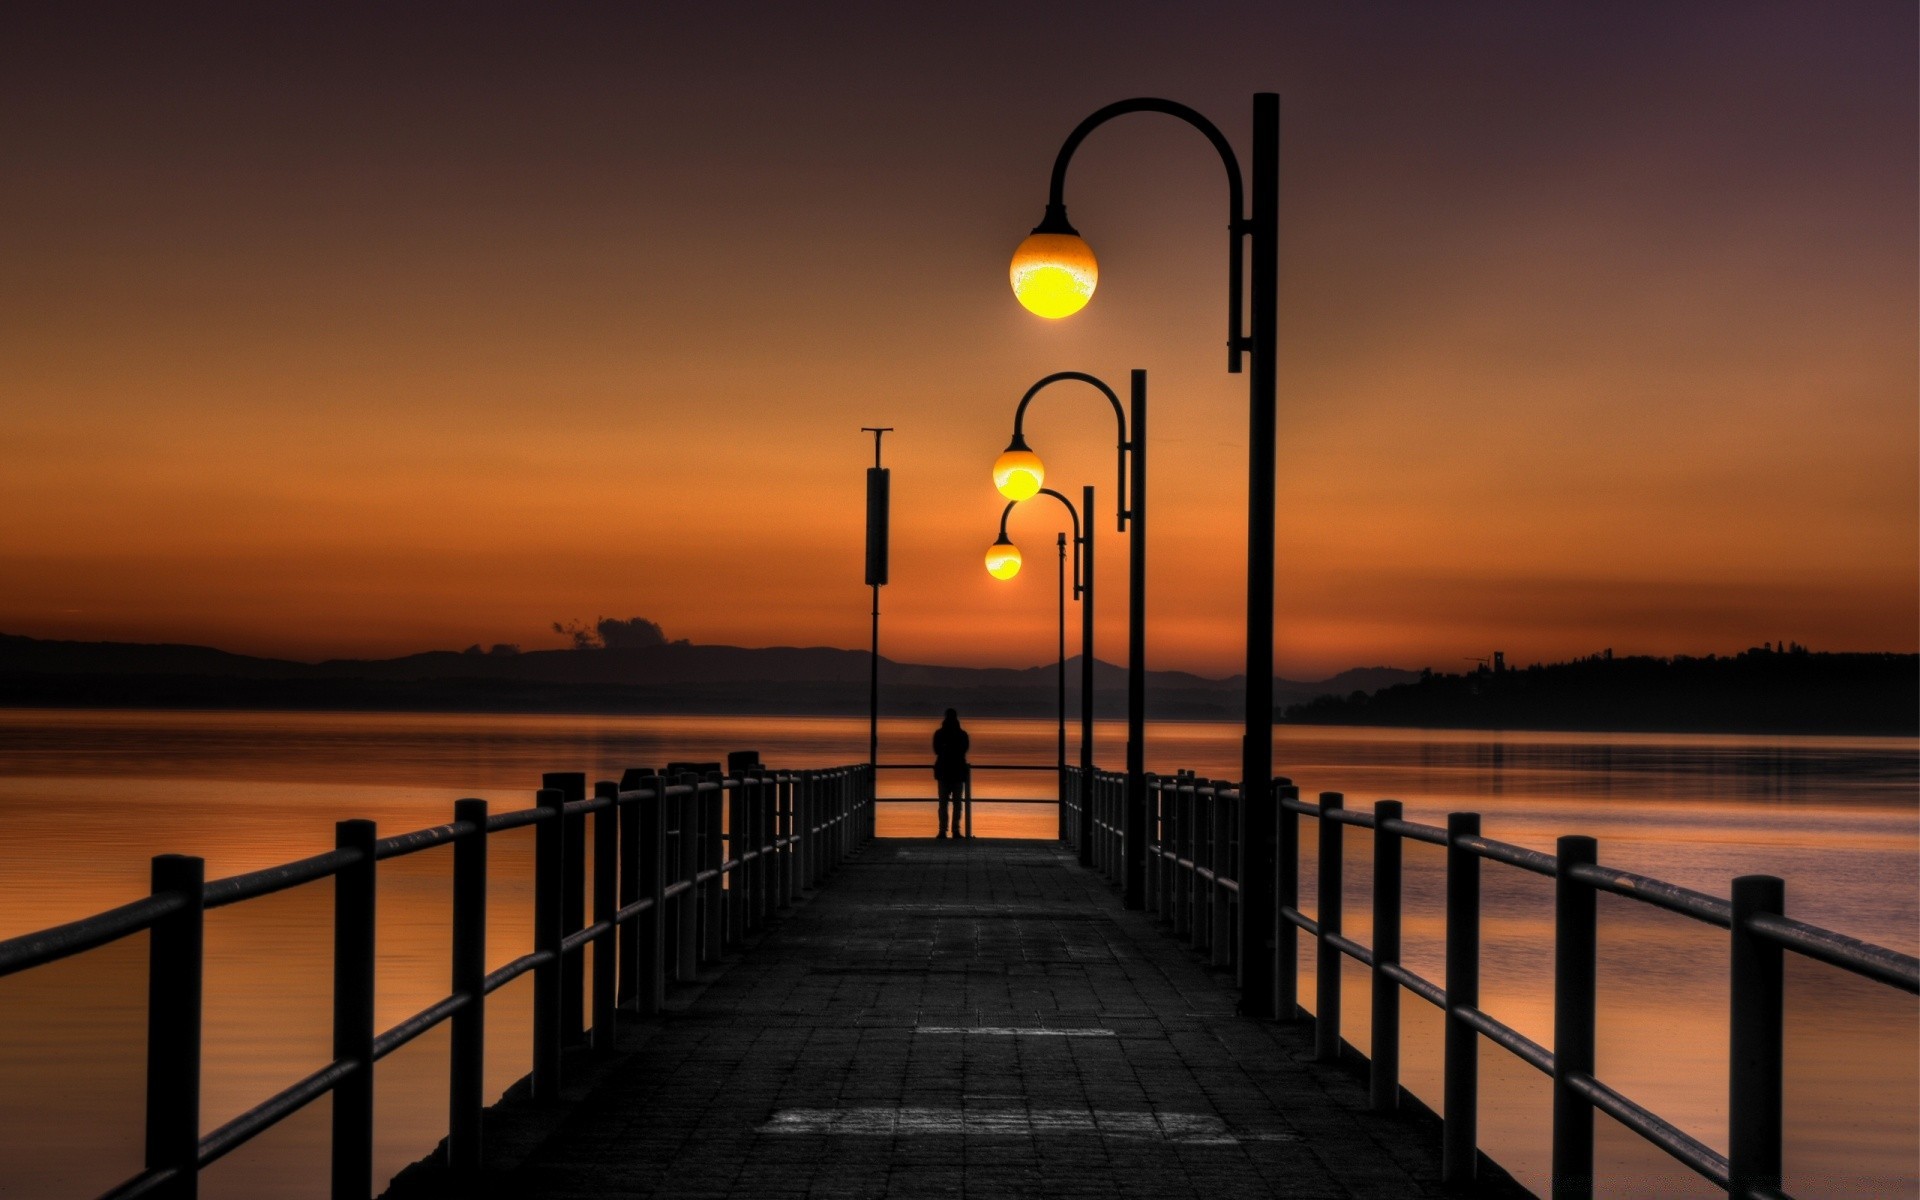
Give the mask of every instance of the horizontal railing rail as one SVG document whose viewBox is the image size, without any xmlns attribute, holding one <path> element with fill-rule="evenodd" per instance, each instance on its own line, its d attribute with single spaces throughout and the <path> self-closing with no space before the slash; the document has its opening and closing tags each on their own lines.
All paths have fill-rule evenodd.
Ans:
<svg viewBox="0 0 1920 1200">
<path fill-rule="evenodd" d="M 611 1049 L 618 1013 L 658 1013 L 669 980 L 686 981 L 835 870 L 874 830 L 874 770 L 860 764 L 823 770 L 775 771 L 745 767 L 730 775 L 628 771 L 620 783 L 601 782 L 588 798 L 583 773 L 549 774 L 533 808 L 491 815 L 486 800 L 460 800 L 450 823 L 379 839 L 370 821 L 339 821 L 332 852 L 208 882 L 201 858 L 155 856 L 152 895 L 105 912 L 0 942 L 0 977 L 28 971 L 144 932 L 150 935 L 147 1025 L 145 1168 L 104 1196 L 193 1198 L 200 1171 L 323 1096 L 332 1096 L 331 1196 L 364 1200 L 372 1194 L 373 1064 L 445 1022 L 453 1026 L 445 1165 L 467 1173 L 479 1167 L 486 997 L 524 974 L 534 974 L 531 1092 L 536 1103 L 557 1098 L 569 1045 L 602 1055 Z M 199 1131 L 204 913 L 328 878 L 334 880 L 334 1058 L 211 1132 Z M 381 1033 L 373 1028 L 375 864 L 443 846 L 453 849 L 452 991 Z M 534 948 L 491 972 L 485 968 L 488 836 L 530 826 L 535 829 Z M 593 946 L 593 978 L 584 978 L 588 946 Z"/>
<path fill-rule="evenodd" d="M 1061 768 L 1055 764 L 1009 764 L 969 763 L 969 772 L 1044 773 L 1059 776 Z M 991 804 L 1057 805 L 1061 802 L 1059 796 L 1000 796 L 976 797 L 971 794 L 971 779 L 967 785 L 967 803 Z M 906 796 L 876 796 L 876 803 L 883 804 L 932 803 L 937 801 L 937 795 L 916 795 Z M 882 763 L 876 765 L 876 771 L 920 771 L 930 773 L 935 765 L 931 762 L 915 763 Z"/>
<path fill-rule="evenodd" d="M 968 763 L 969 769 L 973 771 L 1044 772 L 1053 773 L 1060 769 L 1057 764 L 1016 764 Z M 936 764 L 930 762 L 881 763 L 876 765 L 876 770 L 912 770 L 931 771 Z"/>
<path fill-rule="evenodd" d="M 1790 952 L 1906 993 L 1920 995 L 1920 959 L 1786 917 L 1783 882 L 1771 876 L 1742 876 L 1726 899 L 1598 863 L 1593 839 L 1564 836 L 1552 855 L 1480 836 L 1478 813 L 1452 813 L 1445 828 L 1406 821 L 1400 803 L 1380 800 L 1370 811 L 1346 808 L 1341 793 L 1322 793 L 1317 804 L 1303 801 L 1289 779 L 1274 779 L 1279 819 L 1271 850 L 1276 900 L 1274 933 L 1268 945 L 1278 1016 L 1301 1017 L 1297 935 L 1314 938 L 1313 1009 L 1316 1057 L 1330 1062 L 1342 1054 L 1340 961 L 1349 958 L 1370 972 L 1369 1098 L 1378 1111 L 1392 1111 L 1400 1102 L 1399 995 L 1407 991 L 1443 1012 L 1443 1174 L 1450 1185 L 1470 1184 L 1477 1168 L 1478 1039 L 1486 1038 L 1553 1080 L 1552 1173 L 1554 1197 L 1591 1197 L 1593 1185 L 1593 1113 L 1604 1112 L 1705 1179 L 1742 1200 L 1780 1200 L 1782 1191 L 1783 954 Z M 1729 1154 L 1723 1154 L 1598 1078 L 1595 1067 L 1597 923 L 1595 898 L 1605 892 L 1729 932 L 1733 954 L 1729 983 Z M 1180 774 L 1147 776 L 1147 907 L 1190 944 L 1244 981 L 1247 965 L 1239 960 L 1239 887 L 1244 864 L 1237 784 Z M 1480 865 L 1485 860 L 1555 880 L 1555 1049 L 1548 1049 L 1479 1007 Z M 1117 887 L 1126 873 L 1124 774 L 1073 768 L 1063 781 L 1062 835 Z M 1401 963 L 1402 846 L 1407 840 L 1446 849 L 1445 978 L 1435 983 Z M 1350 827 L 1373 832 L 1372 946 L 1362 945 L 1343 933 L 1343 830 Z M 1301 817 L 1313 819 L 1319 831 L 1316 909 L 1311 917 L 1300 908 Z"/>
</svg>

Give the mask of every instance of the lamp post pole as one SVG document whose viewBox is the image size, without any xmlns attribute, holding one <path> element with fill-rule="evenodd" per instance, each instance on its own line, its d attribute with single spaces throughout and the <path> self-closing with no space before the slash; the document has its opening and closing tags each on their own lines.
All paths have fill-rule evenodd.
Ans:
<svg viewBox="0 0 1920 1200">
<path fill-rule="evenodd" d="M 1127 909 L 1144 910 L 1146 885 L 1146 796 L 1144 758 L 1144 707 L 1146 520 L 1146 374 L 1143 369 L 1131 372 L 1131 494 L 1128 504 L 1129 546 L 1129 635 L 1126 779 L 1123 816 L 1123 903 Z"/>
<path fill-rule="evenodd" d="M 1090 800 L 1094 769 L 1094 729 L 1095 609 L 1095 540 L 1091 535 L 1091 514 L 1095 511 L 1095 489 L 1091 484 L 1083 487 L 1082 510 L 1089 514 L 1088 529 L 1082 539 L 1081 593 L 1082 649 L 1080 717 L 1081 721 L 1080 750 L 1080 800 L 1075 840 L 1081 865 L 1090 866 L 1092 862 L 1092 811 Z"/>
<path fill-rule="evenodd" d="M 1253 98 L 1251 205 L 1244 207 L 1240 164 L 1224 135 L 1200 113 L 1184 105 L 1155 97 L 1124 100 L 1097 110 L 1071 131 L 1053 163 L 1048 202 L 1042 221 L 1015 252 L 1009 277 L 1023 305 L 1044 318 L 1062 318 L 1080 310 L 1092 295 L 1098 274 L 1093 254 L 1068 221 L 1063 195 L 1066 170 L 1076 148 L 1093 129 L 1116 117 L 1135 112 L 1157 112 L 1186 122 L 1209 140 L 1221 157 L 1229 187 L 1228 368 L 1239 373 L 1243 355 L 1250 355 L 1246 688 L 1242 753 L 1238 952 L 1242 978 L 1241 1010 L 1251 1016 L 1293 1018 L 1297 987 L 1292 924 L 1276 923 L 1272 706 L 1278 311 L 1279 96 L 1258 92 Z M 1127 829 L 1130 843 L 1137 818 L 1144 833 L 1144 803 L 1136 815 L 1133 788 L 1135 746 L 1130 745 Z M 1132 900 L 1133 851 L 1128 847 L 1129 904 Z M 1243 267 L 1250 265 L 1251 281 L 1243 296 Z M 1243 300 L 1251 332 L 1243 336 Z"/>
<path fill-rule="evenodd" d="M 1067 577 L 1067 536 L 1061 531 L 1058 535 L 1057 604 L 1057 740 L 1056 781 L 1060 785 L 1059 794 L 1064 801 L 1064 777 L 1066 766 L 1066 650 L 1065 626 Z"/>
<path fill-rule="evenodd" d="M 1071 380 L 1088 383 L 1108 399 L 1117 419 L 1120 492 L 1117 523 L 1129 534 L 1129 646 L 1127 724 L 1127 775 L 1123 806 L 1123 902 L 1128 909 L 1144 909 L 1146 811 L 1144 757 L 1144 688 L 1146 539 L 1146 446 L 1147 376 L 1145 370 L 1131 370 L 1129 403 L 1124 409 L 1116 393 L 1099 378 L 1079 371 L 1056 372 L 1031 385 L 1016 409 L 1013 437 L 993 469 L 995 480 L 1003 495 L 1018 501 L 1036 493 L 1045 471 L 1024 438 L 1024 419 L 1029 405 L 1040 391 L 1054 383 Z"/>
<path fill-rule="evenodd" d="M 1242 778 L 1241 830 L 1243 851 L 1240 960 L 1243 965 L 1242 1012 L 1292 1021 L 1296 1014 L 1295 926 L 1276 920 L 1276 809 L 1270 783 L 1273 771 L 1273 708 L 1278 306 L 1279 96 L 1260 92 L 1253 99 L 1253 146 L 1250 233 L 1251 282 L 1250 311 L 1248 546 L 1245 725 Z M 1268 950 L 1269 940 L 1277 942 L 1277 954 Z"/>
<path fill-rule="evenodd" d="M 1063 493 L 1043 487 L 1032 494 L 1052 496 L 1064 506 L 1072 520 L 1074 552 L 1074 594 L 1081 604 L 1081 706 L 1080 767 L 1083 790 L 1076 833 L 1078 852 L 1082 865 L 1091 865 L 1092 811 L 1085 798 L 1093 774 L 1093 705 L 1095 649 L 1095 594 L 1094 543 L 1090 521 L 1083 526 L 1080 514 L 1095 512 L 1095 487 L 1084 486 L 1081 506 L 1078 511 Z M 1019 501 L 1009 501 L 1002 512 L 999 536 L 988 556 L 988 569 L 1000 578 L 1011 578 L 1018 570 L 1017 547 L 1011 553 L 1012 571 L 994 564 L 1007 561 L 995 553 L 1003 543 L 1011 547 L 1006 530 L 1007 521 Z M 1065 771 L 1065 677 L 1064 588 L 1062 584 L 1060 627 L 1060 684 L 1059 767 Z M 1065 536 L 1062 532 L 1062 570 L 1064 574 Z"/>
</svg>

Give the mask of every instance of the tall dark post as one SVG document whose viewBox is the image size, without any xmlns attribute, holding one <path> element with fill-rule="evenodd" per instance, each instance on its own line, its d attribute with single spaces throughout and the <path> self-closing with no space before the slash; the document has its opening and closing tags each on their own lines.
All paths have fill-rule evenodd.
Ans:
<svg viewBox="0 0 1920 1200">
<path fill-rule="evenodd" d="M 1597 898 L 1593 885 L 1576 878 L 1576 867 L 1597 862 L 1597 844 L 1591 837 L 1563 836 L 1557 842 L 1553 1100 L 1551 1188 L 1554 1200 L 1590 1200 L 1594 1191 L 1594 1122 L 1592 1105 L 1576 1090 L 1579 1080 L 1593 1077 L 1595 1063 L 1597 939 Z"/>
<path fill-rule="evenodd" d="M 874 433 L 875 464 L 868 472 L 866 565 L 865 580 L 870 587 L 872 596 L 870 668 L 869 762 L 877 764 L 878 646 L 880 610 L 880 588 L 887 583 L 890 494 L 890 473 L 882 466 L 881 453 L 883 435 L 894 427 L 862 427 L 862 431 Z"/>
<path fill-rule="evenodd" d="M 1275 819 L 1269 781 L 1272 771 L 1273 729 L 1272 707 L 1278 309 L 1279 96 L 1271 92 L 1254 95 L 1251 184 L 1250 313 L 1248 545 L 1245 720 L 1242 774 L 1241 950 L 1244 962 L 1263 961 L 1273 934 L 1273 846 Z M 1258 1017 L 1291 1016 L 1276 1012 L 1271 971 L 1243 971 L 1241 1011 Z"/>
<path fill-rule="evenodd" d="M 333 1056 L 336 1061 L 351 1064 L 350 1072 L 334 1086 L 332 1101 L 331 1191 L 332 1200 L 366 1200 L 372 1193 L 372 1149 L 374 1110 L 374 1062 L 376 829 L 372 821 L 349 820 L 336 823 L 336 848 L 357 852 L 356 860 L 335 874 Z"/>
<path fill-rule="evenodd" d="M 1095 646 L 1094 603 L 1095 569 L 1093 525 L 1095 490 L 1092 485 L 1083 486 L 1082 513 L 1086 515 L 1083 525 L 1081 617 L 1082 631 L 1080 769 L 1079 805 L 1076 836 L 1079 862 L 1083 866 L 1092 866 L 1092 809 L 1091 796 L 1094 768 L 1094 678 Z"/>
<path fill-rule="evenodd" d="M 468 827 L 454 842 L 453 890 L 452 991 L 467 996 L 467 1004 L 452 1016 L 449 1097 L 449 1131 L 446 1145 L 447 1165 L 453 1172 L 473 1172 L 481 1168 L 484 1092 L 487 860 L 487 837 L 488 803 L 484 799 L 463 799 L 456 802 L 455 821 Z"/>
<path fill-rule="evenodd" d="M 642 848 L 641 807 L 631 798 L 617 806 L 618 836 L 618 906 L 625 908 L 641 899 L 641 862 Z M 635 918 L 621 926 L 618 937 L 618 971 L 617 1006 L 633 1011 L 642 977 L 639 970 L 643 923 Z M 628 768 L 623 773 L 618 787 L 622 793 L 631 793 L 648 773 L 640 768 Z"/>
<path fill-rule="evenodd" d="M 1732 886 L 1730 1017 L 1729 1194 L 1772 1193 L 1780 1188 L 1782 1175 L 1783 1047 L 1784 1043 L 1783 950 L 1750 927 L 1755 918 L 1784 914 L 1784 881 L 1776 876 L 1737 876 Z"/>
<path fill-rule="evenodd" d="M 665 888 L 669 871 L 667 856 L 666 777 L 655 774 L 635 781 L 642 793 L 638 807 L 641 844 L 638 859 L 638 887 L 651 901 L 650 908 L 637 923 L 641 932 L 638 950 L 639 971 L 634 988 L 639 1012 L 649 1015 L 657 1014 L 663 1007 L 668 966 L 666 958 L 667 934 Z"/>
<path fill-rule="evenodd" d="M 1067 535 L 1062 531 L 1058 536 L 1057 604 L 1058 608 L 1057 637 L 1057 775 L 1063 782 L 1066 768 L 1066 657 L 1065 620 L 1067 585 Z M 1064 782 L 1059 793 L 1064 802 Z"/>
<path fill-rule="evenodd" d="M 196 857 L 161 855 L 151 859 L 151 891 L 154 896 L 175 895 L 181 902 L 180 908 L 154 922 L 149 942 L 148 1025 L 146 1089 L 145 1166 L 149 1169 L 173 1168 L 177 1175 L 170 1191 L 164 1193 L 173 1200 L 193 1200 L 198 1194 L 198 1154 L 200 1105 L 204 923 L 204 861 Z"/>
<path fill-rule="evenodd" d="M 592 940 L 593 963 L 589 999 L 592 1015 L 591 1044 L 595 1054 L 610 1054 L 613 1048 L 617 984 L 616 932 L 618 857 L 618 782 L 607 780 L 594 783 L 594 796 L 608 800 L 608 805 L 593 814 L 593 878 L 592 917 L 594 924 L 606 923 L 607 929 Z"/>
<path fill-rule="evenodd" d="M 1382 800 L 1375 803 L 1372 892 L 1374 932 L 1374 965 L 1371 980 L 1371 1046 L 1369 1091 L 1371 1111 L 1390 1114 L 1398 1109 L 1400 1062 L 1400 984 L 1387 974 L 1387 968 L 1399 965 L 1402 943 L 1402 836 L 1389 827 L 1403 818 L 1403 807 L 1400 801 Z"/>
<path fill-rule="evenodd" d="M 1341 1039 L 1341 953 L 1328 939 L 1328 935 L 1339 936 L 1343 931 L 1343 876 L 1344 826 L 1333 816 L 1344 807 L 1343 793 L 1321 792 L 1318 826 L 1318 918 L 1321 932 L 1316 941 L 1315 1059 L 1322 1062 L 1338 1062 Z"/>
<path fill-rule="evenodd" d="M 1478 1032 L 1459 1015 L 1462 1010 L 1479 1008 L 1480 940 L 1480 857 L 1460 841 L 1480 836 L 1480 814 L 1456 812 L 1447 817 L 1445 984 L 1446 1010 L 1443 1043 L 1443 1182 L 1450 1187 L 1464 1187 L 1472 1183 L 1477 1173 Z"/>
<path fill-rule="evenodd" d="M 1129 640 L 1127 782 L 1124 815 L 1124 906 L 1135 911 L 1145 907 L 1146 803 L 1144 761 L 1144 695 L 1146 535 L 1146 372 L 1137 368 L 1131 372 L 1130 412 L 1129 587 Z"/>
<path fill-rule="evenodd" d="M 564 836 L 562 879 L 562 937 L 569 936 L 586 926 L 587 821 L 584 814 L 575 813 L 563 816 Z M 561 963 L 562 992 L 560 1014 L 563 1045 L 574 1045 L 584 1040 L 585 978 L 585 953 L 575 953 Z M 542 778 L 542 788 L 560 789 L 566 802 L 582 801 L 586 796 L 585 772 L 546 772 Z"/>
<path fill-rule="evenodd" d="M 537 793 L 537 805 L 547 811 L 536 826 L 533 939 L 535 951 L 546 956 L 534 969 L 532 1029 L 532 1096 L 539 1103 L 559 1100 L 562 1032 L 562 976 L 561 945 L 563 937 L 564 845 L 566 831 L 563 819 L 564 793 L 558 788 L 544 788 Z"/>
</svg>

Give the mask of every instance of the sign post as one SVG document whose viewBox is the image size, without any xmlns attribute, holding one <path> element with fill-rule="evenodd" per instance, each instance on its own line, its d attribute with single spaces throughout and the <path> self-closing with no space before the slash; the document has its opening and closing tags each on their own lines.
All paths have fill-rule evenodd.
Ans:
<svg viewBox="0 0 1920 1200">
<path fill-rule="evenodd" d="M 892 431 L 892 427 L 862 427 L 862 431 L 874 433 L 875 463 L 867 472 L 867 487 L 865 581 L 872 590 L 872 626 L 870 664 L 869 765 L 877 765 L 877 732 L 880 588 L 887 583 L 890 488 L 890 472 L 880 463 L 883 433 Z"/>
</svg>

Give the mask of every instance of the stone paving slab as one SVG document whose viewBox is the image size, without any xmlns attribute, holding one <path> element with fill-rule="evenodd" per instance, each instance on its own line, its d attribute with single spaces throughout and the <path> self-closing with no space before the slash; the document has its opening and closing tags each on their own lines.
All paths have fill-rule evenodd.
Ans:
<svg viewBox="0 0 1920 1200">
<path fill-rule="evenodd" d="M 736 1198 L 997 1197 L 1413 1198 L 1442 1196 L 1435 1124 L 1368 1114 L 1364 1084 L 1342 1068 L 1311 1064 L 1310 1029 L 1241 1020 L 1230 984 L 1143 914 L 1124 912 L 1114 892 L 1054 842 L 876 840 L 681 1010 L 667 1014 L 639 1048 L 605 1075 L 564 1124 L 515 1169 L 487 1180 L 486 1195 L 567 1200 L 614 1197 Z M 1496 1173 L 1478 1194 L 1503 1197 L 1528 1194 Z"/>
</svg>

